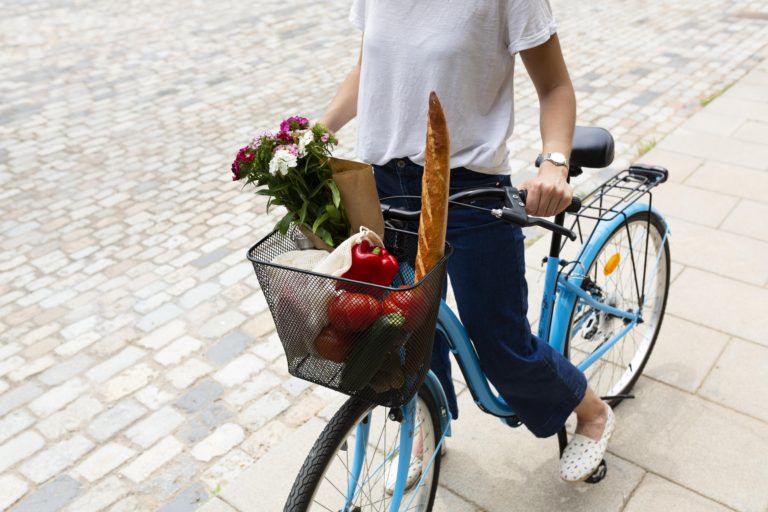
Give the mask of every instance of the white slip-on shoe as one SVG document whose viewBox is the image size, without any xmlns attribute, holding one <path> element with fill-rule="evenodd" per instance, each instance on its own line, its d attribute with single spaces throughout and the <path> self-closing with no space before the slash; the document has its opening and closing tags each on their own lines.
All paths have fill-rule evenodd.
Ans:
<svg viewBox="0 0 768 512">
<path fill-rule="evenodd" d="M 615 415 L 609 406 L 607 422 L 599 442 L 579 434 L 575 434 L 564 450 L 560 460 L 560 475 L 563 480 L 569 482 L 580 482 L 589 478 L 599 466 L 604 456 L 608 442 L 615 428 Z"/>
<path fill-rule="evenodd" d="M 410 489 L 418 482 L 422 472 L 422 460 L 412 454 L 410 461 L 404 490 L 406 491 Z M 390 465 L 385 481 L 385 490 L 388 495 L 393 495 L 397 476 L 398 465 L 400 460 L 398 457 L 397 461 L 393 461 Z"/>
</svg>

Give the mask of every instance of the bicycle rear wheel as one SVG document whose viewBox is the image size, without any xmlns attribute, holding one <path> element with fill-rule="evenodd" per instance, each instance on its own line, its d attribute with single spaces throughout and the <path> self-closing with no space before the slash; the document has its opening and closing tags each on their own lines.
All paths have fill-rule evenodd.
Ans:
<svg viewBox="0 0 768 512">
<path fill-rule="evenodd" d="M 629 392 L 641 374 L 655 345 L 665 312 L 670 278 L 670 254 L 668 241 L 665 237 L 666 225 L 663 219 L 651 212 L 640 212 L 629 217 L 611 233 L 588 268 L 583 288 L 598 302 L 625 311 L 641 312 L 641 320 L 598 359 L 584 370 L 591 388 L 600 396 L 617 397 L 607 400 L 612 407 L 623 401 L 620 396 Z M 577 299 L 571 314 L 564 354 L 577 366 L 627 326 L 625 320 L 592 307 L 581 299 Z"/>
<path fill-rule="evenodd" d="M 398 463 L 401 423 L 389 418 L 390 408 L 373 405 L 357 398 L 350 398 L 339 410 L 324 429 L 306 459 L 294 483 L 283 512 L 310 512 L 331 511 L 336 512 L 389 511 L 392 497 L 386 490 L 386 481 L 391 465 Z M 440 455 L 437 451 L 437 445 L 442 435 L 436 402 L 428 390 L 422 386 L 417 396 L 415 404 L 415 429 L 420 429 L 423 441 L 423 469 L 426 473 L 423 479 L 411 489 L 407 490 L 401 502 L 400 510 L 429 512 L 432 508 L 439 478 L 440 464 Z M 366 420 L 369 424 L 368 441 L 363 452 L 363 460 L 355 460 L 358 425 Z M 345 509 L 350 478 L 356 464 L 361 468 L 351 504 Z M 427 467 L 434 454 L 434 462 Z"/>
</svg>

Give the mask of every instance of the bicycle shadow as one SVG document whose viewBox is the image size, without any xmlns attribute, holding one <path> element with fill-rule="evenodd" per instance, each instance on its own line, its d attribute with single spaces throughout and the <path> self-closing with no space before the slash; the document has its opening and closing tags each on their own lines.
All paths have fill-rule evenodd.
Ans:
<svg viewBox="0 0 768 512">
<path fill-rule="evenodd" d="M 609 453 L 606 457 L 608 473 L 605 479 L 598 485 L 564 483 L 559 477 L 558 455 L 556 438 L 538 439 L 523 427 L 514 429 L 502 424 L 499 420 L 480 411 L 474 404 L 469 393 L 465 392 L 459 395 L 460 419 L 452 424 L 453 436 L 447 442 L 447 452 L 441 467 L 440 485 L 488 512 L 506 512 L 520 510 L 620 511 L 625 504 L 625 500 L 643 477 L 644 470 Z M 466 510 L 476 510 L 472 506 Z"/>
</svg>

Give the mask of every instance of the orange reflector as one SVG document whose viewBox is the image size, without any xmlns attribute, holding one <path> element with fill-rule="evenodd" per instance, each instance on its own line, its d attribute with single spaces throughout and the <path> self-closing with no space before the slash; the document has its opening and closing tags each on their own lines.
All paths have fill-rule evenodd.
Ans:
<svg viewBox="0 0 768 512">
<path fill-rule="evenodd" d="M 612 255 L 608 261 L 605 265 L 603 271 L 605 276 L 608 276 L 613 273 L 620 263 L 621 257 L 619 253 L 615 253 L 617 254 Z"/>
</svg>

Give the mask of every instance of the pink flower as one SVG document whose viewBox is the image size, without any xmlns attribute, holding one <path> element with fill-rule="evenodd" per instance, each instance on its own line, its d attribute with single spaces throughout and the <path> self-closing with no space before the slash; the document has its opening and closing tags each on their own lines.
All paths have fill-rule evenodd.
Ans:
<svg viewBox="0 0 768 512">
<path fill-rule="evenodd" d="M 275 134 L 271 132 L 265 131 L 260 134 L 254 138 L 248 147 L 253 150 L 258 149 L 265 140 L 269 141 L 275 139 Z"/>
<path fill-rule="evenodd" d="M 232 180 L 236 181 L 242 178 L 241 173 L 241 163 L 248 163 L 252 162 L 255 158 L 255 153 L 248 153 L 249 147 L 244 147 L 239 150 L 235 159 L 231 167 L 231 170 L 233 175 Z"/>
<path fill-rule="evenodd" d="M 330 137 L 328 133 L 324 133 L 321 137 L 321 141 L 325 143 L 326 141 L 327 143 Z"/>
<path fill-rule="evenodd" d="M 298 146 L 295 144 L 288 144 L 290 145 L 283 146 L 283 149 L 287 151 L 291 154 L 295 156 L 298 156 L 299 151 L 298 150 Z"/>
<path fill-rule="evenodd" d="M 306 129 L 309 125 L 309 119 L 299 116 L 293 116 L 281 122 L 280 129 L 281 132 L 288 132 L 293 130 Z"/>
</svg>

